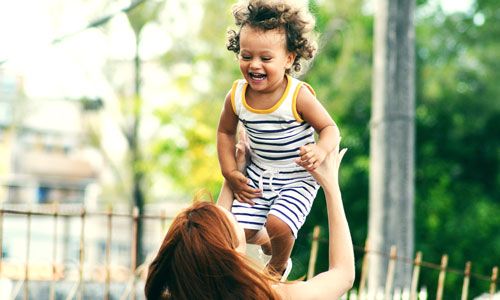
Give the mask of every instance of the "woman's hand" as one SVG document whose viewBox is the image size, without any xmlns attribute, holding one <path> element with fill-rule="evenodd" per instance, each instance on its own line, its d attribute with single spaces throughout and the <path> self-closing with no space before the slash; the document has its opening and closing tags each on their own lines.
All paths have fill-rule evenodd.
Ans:
<svg viewBox="0 0 500 300">
<path fill-rule="evenodd" d="M 339 151 L 339 146 L 337 146 L 331 153 L 327 155 L 322 164 L 315 169 L 310 172 L 311 174 L 321 186 L 326 187 L 324 186 L 333 183 L 338 183 L 338 176 L 340 164 L 347 150 L 346 148 Z"/>
<path fill-rule="evenodd" d="M 235 147 L 236 147 L 236 151 L 235 156 L 236 160 L 237 168 L 240 172 L 245 173 L 245 170 L 248 163 L 250 154 L 250 150 L 248 140 L 245 129 L 244 128 L 240 128 L 238 135 L 238 142 Z"/>
</svg>

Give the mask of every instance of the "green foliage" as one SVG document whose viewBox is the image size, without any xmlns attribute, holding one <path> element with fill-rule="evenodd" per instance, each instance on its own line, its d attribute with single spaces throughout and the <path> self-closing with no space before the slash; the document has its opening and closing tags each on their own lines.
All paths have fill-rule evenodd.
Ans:
<svg viewBox="0 0 500 300">
<path fill-rule="evenodd" d="M 154 146 L 154 161 L 158 161 L 158 166 L 176 185 L 178 189 L 192 196 L 196 190 L 206 188 L 214 195 L 218 194 L 222 181 L 216 150 L 216 130 L 220 113 L 224 99 L 233 81 L 240 76 L 237 64 L 234 58 L 234 54 L 229 52 L 225 48 L 225 41 L 226 31 L 231 22 L 230 7 L 232 1 L 208 0 L 203 4 L 211 9 L 206 10 L 201 21 L 200 30 L 196 38 L 192 37 L 176 42 L 177 46 L 163 56 L 162 61 L 166 67 L 170 68 L 177 63 L 189 63 L 194 71 L 186 75 L 174 78 L 176 87 L 185 95 L 187 99 L 173 99 L 168 103 L 175 103 L 156 113 L 160 121 L 174 133 L 166 138 L 159 140 Z M 207 85 L 206 89 L 200 89 L 199 85 Z"/>
<path fill-rule="evenodd" d="M 210 103 L 206 102 L 200 102 L 196 106 L 184 108 L 179 105 L 175 105 L 170 108 L 157 113 L 157 117 L 163 122 L 169 125 L 166 129 L 169 133 L 166 137 L 157 141 L 153 147 L 153 161 L 158 162 L 158 167 L 171 178 L 176 185 L 180 187 L 188 194 L 194 195 L 194 191 L 205 188 L 214 194 L 219 190 L 221 182 L 221 177 L 218 164 L 216 149 L 214 141 L 215 137 L 215 130 L 211 120 L 206 113 L 209 108 Z"/>
<path fill-rule="evenodd" d="M 417 131 L 416 168 L 416 250 L 423 251 L 425 260 L 439 263 L 442 254 L 448 254 L 450 267 L 462 270 L 467 260 L 472 261 L 474 273 L 489 274 L 500 256 L 499 187 L 500 129 L 498 122 L 500 116 L 499 79 L 500 46 L 498 42 L 499 23 L 494 11 L 498 12 L 498 4 L 492 1 L 478 1 L 473 12 L 447 15 L 438 10 L 417 21 L 417 92 L 416 123 Z M 353 14 L 352 18 L 342 19 L 350 14 L 331 13 L 332 20 L 340 18 L 345 24 L 324 47 L 305 79 L 311 83 L 339 125 L 343 137 L 342 145 L 349 148 L 341 173 L 344 200 L 355 244 L 363 246 L 367 231 L 368 174 L 370 94 L 372 23 L 371 17 Z M 296 244 L 293 255 L 305 265 L 308 259 L 312 227 L 319 223 L 323 230 L 323 244 L 326 249 L 326 220 L 324 198 L 320 193 Z M 459 298 L 463 276 L 447 276 L 445 294 L 447 298 Z M 436 290 L 437 272 L 426 271 L 421 274 L 421 284 L 432 293 Z M 476 295 L 486 291 L 487 283 L 472 279 L 471 294 Z M 327 270 L 327 253 L 321 250 L 316 271 Z M 484 23 L 480 26 L 473 23 L 477 16 L 484 16 Z M 328 29 L 326 22 L 320 21 L 325 29 L 319 28 L 323 32 Z M 361 254 L 359 254 L 357 264 L 359 273 Z M 360 12 L 360 7 L 352 6 L 352 10 Z M 295 275 L 299 277 L 303 270 L 299 268 Z"/>
<path fill-rule="evenodd" d="M 151 0 L 140 4 L 128 13 L 126 13 L 132 28 L 134 31 L 136 37 L 140 37 L 141 32 L 144 26 L 151 22 L 157 20 L 158 16 L 165 4 L 165 1 Z"/>
<path fill-rule="evenodd" d="M 490 274 L 493 265 L 499 263 L 493 259 L 500 257 L 499 186 L 500 128 L 497 124 L 500 116 L 498 64 L 500 45 L 495 40 L 500 25 L 491 12 L 493 2 L 484 3 L 478 2 L 475 11 L 469 14 L 459 13 L 445 15 L 439 11 L 421 20 L 417 28 L 417 64 L 418 68 L 417 85 L 417 141 L 416 240 L 417 249 L 422 250 L 428 261 L 439 262 L 441 254 L 448 253 L 450 268 L 463 269 L 466 261 L 471 260 L 475 273 Z M 462 277 L 457 276 L 447 280 L 447 296 L 458 299 Z M 474 295 L 485 292 L 484 283 L 472 280 L 471 287 Z M 474 17 L 477 13 L 485 16 L 485 22 L 480 26 L 474 24 Z M 423 280 L 430 290 L 435 290 L 437 280 Z"/>
</svg>

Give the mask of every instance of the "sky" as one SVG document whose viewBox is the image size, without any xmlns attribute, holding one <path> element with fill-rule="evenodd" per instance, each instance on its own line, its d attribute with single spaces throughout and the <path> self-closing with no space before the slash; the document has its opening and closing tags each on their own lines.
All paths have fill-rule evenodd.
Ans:
<svg viewBox="0 0 500 300">
<path fill-rule="evenodd" d="M 77 32 L 83 28 L 90 22 L 101 16 L 112 14 L 129 5 L 129 1 L 114 1 L 110 7 L 102 7 L 102 1 L 95 0 L 81 1 L 45 0 L 18 0 L 14 1 L 0 0 L 0 61 L 7 61 L 0 66 L 24 78 L 25 91 L 29 97 L 52 98 L 107 97 L 111 92 L 102 71 L 107 60 L 128 61 L 133 58 L 133 35 L 127 23 L 126 17 L 121 14 L 111 20 L 106 27 L 106 33 L 99 29 L 91 29 L 78 33 L 58 44 L 52 44 L 53 40 L 64 35 Z M 146 59 L 152 59 L 170 47 L 167 29 L 158 26 L 145 29 L 144 40 L 141 50 L 141 56 Z M 466 11 L 470 6 L 473 0 L 430 0 L 436 4 L 439 3 L 445 12 Z M 178 18 L 179 21 L 200 19 L 201 12 L 193 8 L 188 13 L 193 16 L 186 18 Z M 171 7 L 166 11 L 176 11 L 181 0 L 166 1 Z M 190 27 L 180 23 L 178 28 Z"/>
</svg>

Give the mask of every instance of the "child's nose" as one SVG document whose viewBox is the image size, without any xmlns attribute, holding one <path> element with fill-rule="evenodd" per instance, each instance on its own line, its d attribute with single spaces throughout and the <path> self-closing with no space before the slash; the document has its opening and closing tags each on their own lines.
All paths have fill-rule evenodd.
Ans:
<svg viewBox="0 0 500 300">
<path fill-rule="evenodd" d="M 250 68 L 255 69 L 260 67 L 260 63 L 258 59 L 252 59 L 250 63 Z"/>
</svg>

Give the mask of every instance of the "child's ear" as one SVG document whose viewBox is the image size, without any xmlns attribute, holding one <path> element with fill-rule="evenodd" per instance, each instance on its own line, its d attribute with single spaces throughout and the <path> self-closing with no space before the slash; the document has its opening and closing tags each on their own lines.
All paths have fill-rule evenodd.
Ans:
<svg viewBox="0 0 500 300">
<path fill-rule="evenodd" d="M 288 52 L 286 64 L 286 69 L 291 69 L 292 66 L 294 62 L 296 57 L 296 53 L 290 52 Z"/>
</svg>

